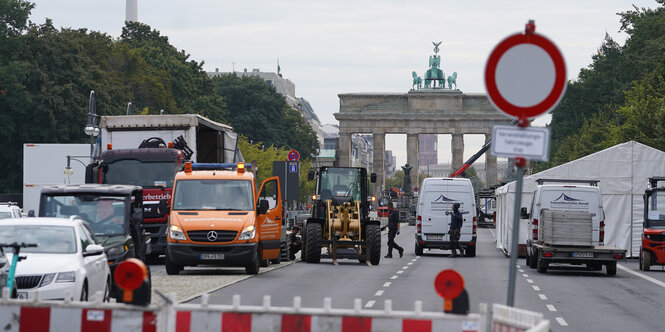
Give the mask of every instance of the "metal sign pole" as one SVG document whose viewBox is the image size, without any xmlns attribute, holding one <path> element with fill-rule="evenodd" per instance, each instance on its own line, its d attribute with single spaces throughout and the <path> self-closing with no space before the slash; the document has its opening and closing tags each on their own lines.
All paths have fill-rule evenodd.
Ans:
<svg viewBox="0 0 665 332">
<path fill-rule="evenodd" d="M 520 210 L 524 169 L 523 165 L 526 161 L 521 158 L 516 158 L 517 173 L 516 188 L 516 196 L 514 208 L 513 227 L 511 250 L 510 256 L 509 277 L 507 301 L 507 306 L 513 306 L 514 302 L 516 271 L 516 266 L 517 262 L 520 219 Z M 520 163 L 517 159 L 521 159 Z"/>
</svg>

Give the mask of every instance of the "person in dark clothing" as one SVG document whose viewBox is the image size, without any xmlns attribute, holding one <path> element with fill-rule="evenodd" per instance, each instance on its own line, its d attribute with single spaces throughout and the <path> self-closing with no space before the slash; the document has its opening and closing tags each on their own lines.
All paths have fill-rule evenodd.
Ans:
<svg viewBox="0 0 665 332">
<path fill-rule="evenodd" d="M 461 246 L 459 244 L 460 234 L 461 228 L 463 224 L 463 218 L 461 212 L 459 211 L 460 203 L 454 203 L 452 207 L 451 219 L 450 228 L 449 232 L 452 250 L 452 254 L 451 257 L 457 257 L 456 249 L 459 249 L 461 256 L 462 252 Z"/>
<path fill-rule="evenodd" d="M 399 228 L 399 214 L 397 210 L 393 208 L 393 203 L 389 201 L 388 205 L 389 213 L 388 230 L 389 228 L 388 237 L 388 253 L 384 258 L 392 258 L 392 252 L 393 248 L 398 250 L 400 259 L 403 255 L 404 249 L 395 243 L 394 240 Z"/>
<path fill-rule="evenodd" d="M 302 249 L 302 244 L 301 240 L 297 235 L 301 227 L 297 226 L 293 226 L 289 235 L 290 239 L 290 246 L 289 259 L 291 260 L 295 260 L 296 256 L 294 255 Z"/>
</svg>

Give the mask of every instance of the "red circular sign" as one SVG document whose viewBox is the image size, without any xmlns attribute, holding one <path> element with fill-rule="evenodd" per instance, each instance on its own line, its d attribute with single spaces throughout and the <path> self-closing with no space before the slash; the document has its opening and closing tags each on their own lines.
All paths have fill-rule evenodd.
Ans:
<svg viewBox="0 0 665 332">
<path fill-rule="evenodd" d="M 298 161 L 300 157 L 299 153 L 295 150 L 291 150 L 288 154 L 287 159 L 288 157 L 288 161 Z"/>
<path fill-rule="evenodd" d="M 454 299 L 458 297 L 462 292 L 464 288 L 464 281 L 461 275 L 457 271 L 450 269 L 440 272 L 435 278 L 434 282 L 434 286 L 438 294 L 445 299 Z"/>
<path fill-rule="evenodd" d="M 141 285 L 147 277 L 147 270 L 145 264 L 141 261 L 135 258 L 130 258 L 119 263 L 115 268 L 113 276 L 115 281 L 120 289 L 132 291 L 140 287 Z"/>
<path fill-rule="evenodd" d="M 507 37 L 496 46 L 488 58 L 485 70 L 485 83 L 489 98 L 496 108 L 510 115 L 520 118 L 530 118 L 547 112 L 557 105 L 564 94 L 567 84 L 565 62 L 561 53 L 554 43 L 545 37 L 536 33 L 528 34 L 519 33 Z M 545 52 L 554 68 L 537 64 L 539 69 L 548 70 L 553 74 L 551 80 L 547 82 L 548 75 L 543 75 L 538 71 L 528 67 L 529 61 L 535 59 L 532 55 Z M 513 96 L 521 93 L 529 100 L 519 105 L 508 96 L 501 94 L 507 90 L 512 90 Z M 540 94 L 532 94 L 528 91 L 534 83 L 541 88 Z M 521 80 L 522 87 L 515 83 L 515 77 L 524 77 L 525 75 L 532 80 Z M 500 64 L 506 53 L 510 53 L 510 61 L 506 60 L 507 65 Z M 538 50 L 534 52 L 530 46 L 535 46 Z M 523 93 L 521 87 L 525 88 Z"/>
</svg>

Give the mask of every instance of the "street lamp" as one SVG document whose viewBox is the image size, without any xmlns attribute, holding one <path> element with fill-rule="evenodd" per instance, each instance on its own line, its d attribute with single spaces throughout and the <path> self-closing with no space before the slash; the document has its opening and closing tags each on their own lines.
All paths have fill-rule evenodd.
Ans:
<svg viewBox="0 0 665 332">
<path fill-rule="evenodd" d="M 90 94 L 89 105 L 89 109 L 87 123 L 84 131 L 86 135 L 90 136 L 90 157 L 92 161 L 93 155 L 93 151 L 95 139 L 99 134 L 99 129 L 97 125 L 97 117 L 95 107 L 95 91 L 91 90 Z"/>
</svg>

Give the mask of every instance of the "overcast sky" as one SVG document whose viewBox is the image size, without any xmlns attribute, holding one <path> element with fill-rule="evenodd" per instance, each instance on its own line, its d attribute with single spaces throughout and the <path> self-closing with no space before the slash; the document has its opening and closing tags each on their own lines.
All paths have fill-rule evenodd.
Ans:
<svg viewBox="0 0 665 332">
<path fill-rule="evenodd" d="M 336 123 L 333 114 L 339 111 L 338 94 L 358 92 L 407 92 L 411 87 L 413 70 L 422 75 L 428 67 L 428 58 L 433 52 L 433 41 L 443 41 L 440 52 L 443 70 L 448 75 L 456 71 L 458 88 L 465 93 L 486 93 L 483 81 L 484 66 L 489 54 L 496 44 L 508 35 L 524 30 L 525 23 L 530 19 L 535 19 L 536 30 L 557 44 L 565 58 L 569 80 L 575 80 L 581 68 L 587 67 L 607 33 L 622 45 L 627 35 L 618 32 L 620 25 L 617 13 L 632 9 L 632 4 L 642 7 L 657 7 L 655 0 L 459 1 L 438 0 L 400 1 L 339 0 L 317 1 L 311 0 L 255 1 L 193 0 L 183 1 L 161 0 L 138 0 L 138 19 L 169 38 L 171 44 L 191 55 L 192 60 L 203 61 L 205 70 L 232 71 L 234 66 L 237 71 L 256 69 L 267 72 L 276 72 L 278 57 L 283 76 L 295 83 L 297 96 L 308 99 L 322 123 Z M 125 0 L 32 0 L 36 5 L 30 18 L 32 22 L 40 24 L 50 17 L 56 27 L 81 28 L 103 32 L 118 38 L 125 20 Z M 389 135 L 386 148 L 395 150 L 400 165 L 405 163 L 406 135 Z M 439 162 L 450 162 L 450 135 L 439 135 Z M 474 153 L 483 145 L 483 138 L 474 136 L 465 138 L 465 159 Z M 549 120 L 547 115 L 536 120 L 543 125 Z"/>
</svg>

